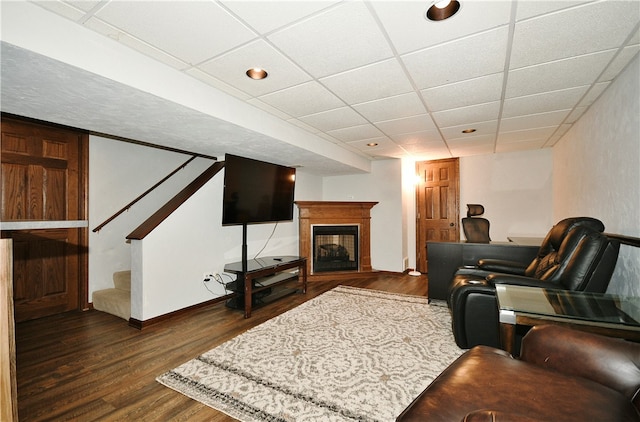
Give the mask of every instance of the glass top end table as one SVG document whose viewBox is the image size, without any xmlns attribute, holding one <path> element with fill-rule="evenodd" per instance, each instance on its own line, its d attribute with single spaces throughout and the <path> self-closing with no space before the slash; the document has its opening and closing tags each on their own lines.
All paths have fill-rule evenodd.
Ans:
<svg viewBox="0 0 640 422">
<path fill-rule="evenodd" d="M 631 340 L 640 340 L 640 297 L 626 297 L 614 295 L 502 284 L 496 285 L 502 346 L 504 350 L 512 353 L 515 345 L 515 325 L 531 326 L 545 324 L 558 324 L 569 325 L 573 328 L 594 332 L 608 336 L 619 337 Z"/>
</svg>

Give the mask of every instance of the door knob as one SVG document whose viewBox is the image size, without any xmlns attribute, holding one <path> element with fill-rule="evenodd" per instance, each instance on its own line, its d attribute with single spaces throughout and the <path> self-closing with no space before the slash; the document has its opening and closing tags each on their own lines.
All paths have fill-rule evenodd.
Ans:
<svg viewBox="0 0 640 422">
<path fill-rule="evenodd" d="M 450 227 L 454 227 L 455 224 L 452 222 L 451 224 L 450 222 Z"/>
</svg>

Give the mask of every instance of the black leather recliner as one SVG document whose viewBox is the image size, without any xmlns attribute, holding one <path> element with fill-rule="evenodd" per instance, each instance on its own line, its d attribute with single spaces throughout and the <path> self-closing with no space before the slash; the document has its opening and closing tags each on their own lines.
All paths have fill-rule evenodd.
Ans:
<svg viewBox="0 0 640 422">
<path fill-rule="evenodd" d="M 455 340 L 460 348 L 469 348 L 480 344 L 495 347 L 500 346 L 497 300 L 495 294 L 495 285 L 500 283 L 559 289 L 604 293 L 613 274 L 619 251 L 619 243 L 603 235 L 604 225 L 599 220 L 587 217 L 577 217 L 562 220 L 551 229 L 542 244 L 536 257 L 530 264 L 501 260 L 480 260 L 477 266 L 460 268 L 456 273 L 449 292 L 448 301 L 452 316 L 452 326 Z"/>
</svg>

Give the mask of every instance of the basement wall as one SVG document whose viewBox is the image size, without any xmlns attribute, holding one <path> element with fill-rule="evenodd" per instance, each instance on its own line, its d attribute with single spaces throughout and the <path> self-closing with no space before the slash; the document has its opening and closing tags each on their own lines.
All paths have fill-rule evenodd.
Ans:
<svg viewBox="0 0 640 422">
<path fill-rule="evenodd" d="M 640 238 L 640 58 L 636 57 L 581 117 L 553 149 L 554 169 L 554 216 L 555 220 L 574 215 L 589 215 L 600 219 L 604 222 L 606 231 Z M 622 245 L 617 265 L 608 292 L 638 297 L 640 293 L 640 248 Z"/>
</svg>

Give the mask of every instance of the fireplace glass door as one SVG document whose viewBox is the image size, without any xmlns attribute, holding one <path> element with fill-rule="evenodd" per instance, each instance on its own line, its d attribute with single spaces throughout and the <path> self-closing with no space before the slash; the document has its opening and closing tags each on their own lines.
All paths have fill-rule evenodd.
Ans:
<svg viewBox="0 0 640 422">
<path fill-rule="evenodd" d="M 335 271 L 357 271 L 359 267 L 358 246 L 359 241 L 358 238 L 359 225 L 313 225 L 313 256 L 312 269 L 313 273 Z"/>
</svg>

